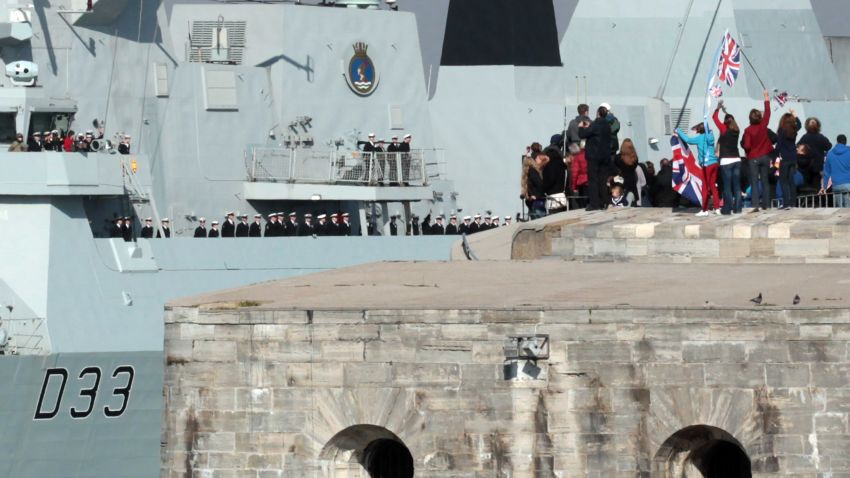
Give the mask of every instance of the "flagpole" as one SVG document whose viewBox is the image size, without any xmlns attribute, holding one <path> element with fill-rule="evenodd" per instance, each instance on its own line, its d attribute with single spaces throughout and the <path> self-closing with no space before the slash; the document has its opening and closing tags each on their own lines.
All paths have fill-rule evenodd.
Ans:
<svg viewBox="0 0 850 478">
<path fill-rule="evenodd" d="M 709 70 L 706 89 L 706 101 L 704 107 L 704 127 L 707 133 L 709 129 L 708 117 L 709 119 L 709 112 L 711 105 L 711 90 L 714 77 L 717 73 L 717 69 L 725 40 L 729 32 L 728 28 L 724 33 L 723 37 L 717 49 L 712 63 L 712 67 Z"/>
</svg>

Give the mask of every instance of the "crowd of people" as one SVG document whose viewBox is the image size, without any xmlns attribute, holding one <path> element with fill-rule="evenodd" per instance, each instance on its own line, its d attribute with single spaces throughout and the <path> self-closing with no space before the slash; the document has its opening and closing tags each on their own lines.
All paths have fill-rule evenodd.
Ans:
<svg viewBox="0 0 850 478">
<path fill-rule="evenodd" d="M 92 144 L 95 140 L 103 141 L 103 133 L 90 130 L 77 135 L 73 130 L 66 131 L 53 130 L 41 132 L 33 132 L 26 141 L 21 133 L 17 133 L 15 139 L 7 150 L 13 152 L 40 152 L 44 151 L 67 152 L 90 152 L 95 150 Z M 117 148 L 119 154 L 130 154 L 131 142 L 131 135 L 123 134 Z"/>
<path fill-rule="evenodd" d="M 353 229 L 349 212 L 323 213 L 315 215 L 308 213 L 304 214 L 279 212 L 268 214 L 264 222 L 262 214 L 255 214 L 251 222 L 247 214 L 237 215 L 233 212 L 228 212 L 222 221 L 214 220 L 208 223 L 205 217 L 198 218 L 198 225 L 194 229 L 192 237 L 199 238 L 273 237 L 336 236 L 344 236 L 361 235 L 358 227 Z M 471 234 L 511 224 L 511 216 L 505 216 L 501 225 L 499 216 L 481 215 L 465 216 L 460 223 L 456 214 L 451 215 L 448 220 L 442 215 L 436 216 L 433 221 L 430 212 L 422 221 L 414 213 L 409 221 L 402 221 L 399 215 L 391 216 L 389 224 L 389 234 L 393 236 L 401 235 L 452 235 Z M 170 218 L 162 218 L 158 229 L 154 227 L 153 218 L 149 217 L 144 219 L 138 236 L 142 238 L 170 238 L 172 234 Z M 113 218 L 109 231 L 109 237 L 132 241 L 134 236 L 133 225 L 135 220 L 129 216 Z M 380 235 L 374 224 L 370 223 L 367 232 L 371 235 Z"/>
<path fill-rule="evenodd" d="M 735 118 L 720 100 L 711 118 L 718 134 L 701 122 L 687 132 L 678 128 L 676 132 L 681 141 L 691 146 L 703 176 L 700 201 L 698 205 L 679 195 L 673 186 L 673 165 L 669 159 L 661 159 L 657 172 L 652 162 L 640 162 L 632 139 L 619 140 L 620 123 L 607 103 L 603 103 L 597 108 L 595 118 L 591 120 L 588 105 L 580 105 L 576 115 L 565 131 L 553 135 L 547 148 L 535 142 L 528 147 L 523 158 L 521 193 L 532 219 L 567 209 L 599 210 L 615 207 L 672 207 L 701 205 L 698 216 L 740 214 L 746 204 L 755 212 L 772 207 L 773 198 L 785 209 L 797 206 L 797 194 L 833 194 L 836 206 L 850 207 L 850 152 L 845 135 L 839 135 L 834 146 L 821 132 L 821 120 L 813 117 L 801 121 L 792 108 L 782 115 L 774 130 L 770 128 L 771 112 L 769 94 L 764 91 L 764 110 L 753 109 L 749 112 L 748 125 L 742 132 Z"/>
</svg>

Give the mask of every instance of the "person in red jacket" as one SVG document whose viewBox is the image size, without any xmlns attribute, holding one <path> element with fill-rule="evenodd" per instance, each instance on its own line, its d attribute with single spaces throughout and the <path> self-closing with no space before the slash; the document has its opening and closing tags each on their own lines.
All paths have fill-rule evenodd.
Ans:
<svg viewBox="0 0 850 478">
<path fill-rule="evenodd" d="M 580 145 L 584 142 L 579 143 L 573 143 L 569 145 L 569 151 L 571 158 L 570 164 L 569 187 L 571 195 L 581 197 L 574 200 L 573 208 L 582 208 L 586 207 L 586 202 L 583 197 L 587 196 L 588 179 L 587 162 L 584 149 Z"/>
<path fill-rule="evenodd" d="M 761 209 L 768 209 L 770 205 L 770 186 L 769 181 L 770 165 L 773 160 L 774 146 L 768 134 L 768 127 L 771 113 L 769 92 L 764 90 L 764 112 L 752 108 L 749 117 L 750 125 L 745 129 L 742 144 L 746 154 L 749 171 L 753 207 L 755 212 L 759 211 L 759 182 L 761 182 Z"/>
<path fill-rule="evenodd" d="M 63 140 L 63 150 L 66 152 L 71 152 L 75 151 L 75 134 L 73 130 L 68 132 Z"/>
</svg>

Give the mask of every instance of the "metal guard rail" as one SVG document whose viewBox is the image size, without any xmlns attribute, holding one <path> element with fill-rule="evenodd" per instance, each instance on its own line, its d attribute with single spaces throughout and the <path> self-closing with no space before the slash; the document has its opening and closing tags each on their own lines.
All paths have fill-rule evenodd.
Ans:
<svg viewBox="0 0 850 478">
<path fill-rule="evenodd" d="M 292 182 L 359 185 L 366 186 L 426 186 L 430 179 L 438 178 L 439 174 L 428 173 L 427 166 L 438 163 L 433 160 L 429 162 L 428 156 L 433 150 L 414 150 L 402 153 L 366 153 L 358 151 L 345 152 L 341 151 L 324 151 L 309 149 L 295 149 L 257 146 L 250 149 L 246 158 L 246 167 L 249 181 Z"/>
</svg>

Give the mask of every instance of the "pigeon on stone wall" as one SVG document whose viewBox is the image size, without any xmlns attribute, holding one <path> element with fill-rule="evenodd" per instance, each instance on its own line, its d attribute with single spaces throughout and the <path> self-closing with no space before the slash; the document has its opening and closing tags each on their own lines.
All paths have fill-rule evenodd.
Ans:
<svg viewBox="0 0 850 478">
<path fill-rule="evenodd" d="M 801 300 L 799 295 L 797 294 L 796 294 L 793 299 L 793 305 L 797 305 L 799 304 Z"/>
<path fill-rule="evenodd" d="M 762 293 L 760 292 L 757 297 L 750 299 L 750 301 L 758 305 L 760 305 L 762 302 L 763 296 L 762 298 Z"/>
</svg>

